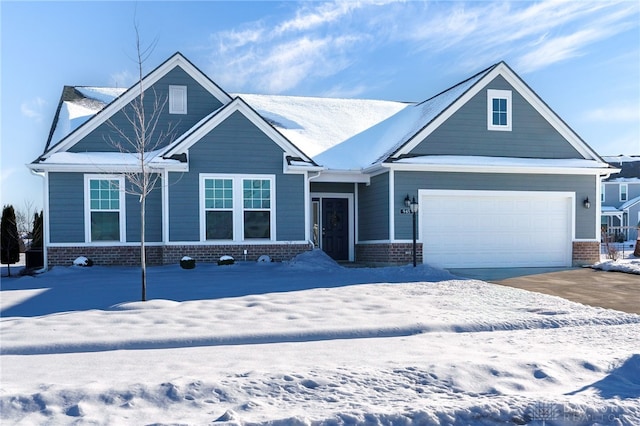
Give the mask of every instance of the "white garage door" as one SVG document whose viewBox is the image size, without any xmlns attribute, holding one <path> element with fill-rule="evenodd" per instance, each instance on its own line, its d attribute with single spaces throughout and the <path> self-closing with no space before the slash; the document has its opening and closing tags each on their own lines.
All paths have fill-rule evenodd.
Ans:
<svg viewBox="0 0 640 426">
<path fill-rule="evenodd" d="M 500 267 L 542 267 L 571 265 L 572 193 L 556 193 L 497 191 L 454 191 L 420 190 L 420 238 L 423 244 L 423 259 L 425 263 L 438 267 L 459 268 Z"/>
</svg>

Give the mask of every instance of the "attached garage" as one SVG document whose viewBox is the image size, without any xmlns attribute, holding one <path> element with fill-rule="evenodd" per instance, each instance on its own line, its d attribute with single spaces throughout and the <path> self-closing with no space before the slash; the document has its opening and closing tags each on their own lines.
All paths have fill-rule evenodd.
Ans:
<svg viewBox="0 0 640 426">
<path fill-rule="evenodd" d="M 572 262 L 572 239 L 574 194 L 569 192 L 492 191 L 420 190 L 420 213 L 419 237 L 423 244 L 423 261 L 433 266 L 447 268 L 518 267 L 559 267 L 570 266 Z"/>
</svg>

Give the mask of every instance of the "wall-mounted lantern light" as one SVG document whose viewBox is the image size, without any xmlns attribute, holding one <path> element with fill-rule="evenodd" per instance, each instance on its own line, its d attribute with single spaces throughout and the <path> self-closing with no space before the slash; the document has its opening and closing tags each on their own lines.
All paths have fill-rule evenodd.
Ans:
<svg viewBox="0 0 640 426">
<path fill-rule="evenodd" d="M 417 234 L 416 215 L 418 211 L 419 205 L 415 198 L 415 197 L 410 198 L 408 194 L 407 194 L 404 200 L 404 204 L 410 211 L 412 215 L 413 223 L 413 244 L 412 248 L 413 262 L 413 266 L 416 267 L 417 261 L 417 255 L 416 244 Z"/>
<path fill-rule="evenodd" d="M 591 205 L 591 204 L 588 197 L 586 197 L 583 202 L 583 204 L 584 208 L 589 209 Z"/>
</svg>

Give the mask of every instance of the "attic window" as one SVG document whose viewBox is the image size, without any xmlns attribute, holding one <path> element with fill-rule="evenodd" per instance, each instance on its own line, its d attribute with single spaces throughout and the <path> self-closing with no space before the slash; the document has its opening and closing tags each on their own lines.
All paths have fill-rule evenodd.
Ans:
<svg viewBox="0 0 640 426">
<path fill-rule="evenodd" d="M 487 126 L 488 130 L 503 131 L 512 131 L 512 105 L 511 107 L 512 92 L 508 90 L 495 90 L 491 89 L 487 91 Z"/>
<path fill-rule="evenodd" d="M 187 86 L 178 86 L 171 85 L 169 88 L 169 114 L 187 114 Z"/>
</svg>

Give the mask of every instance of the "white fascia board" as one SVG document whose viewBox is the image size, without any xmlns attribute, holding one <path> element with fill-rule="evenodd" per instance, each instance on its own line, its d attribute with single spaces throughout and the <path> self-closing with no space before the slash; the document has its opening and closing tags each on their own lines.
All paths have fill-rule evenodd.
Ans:
<svg viewBox="0 0 640 426">
<path fill-rule="evenodd" d="M 134 173 L 140 171 L 140 165 L 134 165 L 100 164 L 93 163 L 81 164 L 61 164 L 33 163 L 26 166 L 34 172 L 89 172 L 112 173 Z M 167 165 L 148 166 L 146 171 L 153 173 L 161 173 L 162 171 L 185 172 L 189 170 L 187 162 Z"/>
<path fill-rule="evenodd" d="M 322 182 L 355 183 L 361 183 L 370 184 L 370 175 L 362 173 L 361 171 L 354 171 L 332 170 L 323 170 L 319 176 L 313 178 L 313 182 Z"/>
<path fill-rule="evenodd" d="M 235 112 L 240 112 L 260 130 L 282 149 L 286 154 L 303 158 L 310 161 L 310 158 L 296 147 L 280 133 L 270 125 L 247 104 L 241 98 L 237 97 L 206 122 L 178 144 L 163 154 L 163 156 L 168 157 L 177 154 L 187 153 L 188 149 L 196 143 L 208 133 L 214 129 L 228 118 Z"/>
<path fill-rule="evenodd" d="M 485 165 L 470 165 L 448 164 L 411 164 L 392 163 L 381 165 L 396 171 L 412 171 L 421 172 L 425 171 L 434 172 L 451 172 L 474 173 L 499 173 L 522 174 L 542 174 L 565 175 L 599 175 L 605 172 L 609 173 L 609 169 L 599 168 L 579 168 L 557 167 L 527 166 L 507 166 Z"/>
<path fill-rule="evenodd" d="M 42 156 L 45 158 L 57 152 L 64 151 L 71 147 L 85 137 L 136 98 L 140 93 L 140 85 L 138 81 L 119 97 L 58 143 Z M 177 53 L 154 70 L 142 79 L 142 85 L 145 89 L 150 87 L 163 77 L 170 71 L 177 66 L 181 68 L 215 97 L 224 104 L 230 103 L 231 99 L 229 96 L 185 58 L 182 54 Z"/>
<path fill-rule="evenodd" d="M 495 78 L 500 75 L 541 114 L 552 127 L 557 131 L 586 159 L 604 161 L 563 121 L 515 74 L 503 63 L 501 63 L 479 80 L 465 93 L 423 129 L 417 133 L 399 150 L 392 155 L 396 157 L 408 154 L 420 143 L 489 84 Z"/>
</svg>

